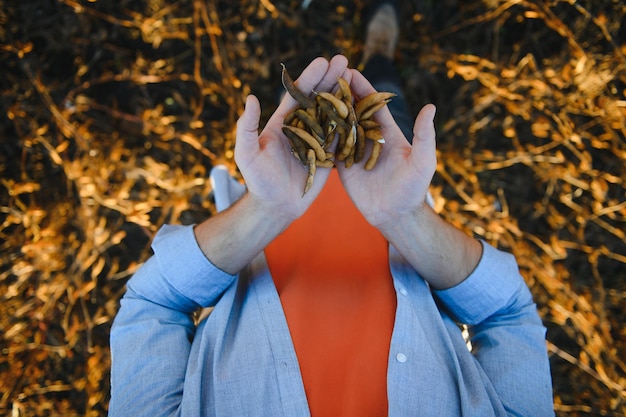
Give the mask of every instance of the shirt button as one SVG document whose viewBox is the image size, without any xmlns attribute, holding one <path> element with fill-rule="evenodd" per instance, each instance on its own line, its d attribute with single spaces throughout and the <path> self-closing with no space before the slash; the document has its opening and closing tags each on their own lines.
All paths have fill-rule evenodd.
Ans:
<svg viewBox="0 0 626 417">
<path fill-rule="evenodd" d="M 406 355 L 402 353 L 398 353 L 396 356 L 397 361 L 401 363 L 405 363 L 407 361 L 407 357 Z"/>
<path fill-rule="evenodd" d="M 405 288 L 401 288 L 400 287 L 399 292 L 402 296 L 407 296 L 408 293 L 406 289 Z"/>
</svg>

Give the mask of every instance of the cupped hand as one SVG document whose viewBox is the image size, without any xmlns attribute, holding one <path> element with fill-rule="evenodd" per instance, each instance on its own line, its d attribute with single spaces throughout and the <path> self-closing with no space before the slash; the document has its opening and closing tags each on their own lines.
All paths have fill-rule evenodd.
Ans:
<svg viewBox="0 0 626 417">
<path fill-rule="evenodd" d="M 363 166 L 370 151 L 371 143 L 366 150 L 366 156 L 362 162 L 347 169 L 342 164 L 338 164 L 339 175 L 348 194 L 369 223 L 380 228 L 406 214 L 411 214 L 424 208 L 427 192 L 436 168 L 436 150 L 434 125 L 435 107 L 427 104 L 419 113 L 414 124 L 412 146 L 406 139 L 386 107 L 377 112 L 374 117 L 381 126 L 385 142 L 377 164 L 371 171 L 364 170 Z M 352 69 L 351 88 L 358 97 L 364 97 L 376 91 L 361 73 Z"/>
<path fill-rule="evenodd" d="M 308 169 L 292 155 L 289 142 L 282 132 L 283 119 L 298 103 L 287 93 L 284 98 L 259 136 L 258 130 L 261 111 L 258 99 L 252 95 L 247 98 L 244 112 L 237 122 L 235 153 L 235 160 L 245 180 L 249 194 L 256 202 L 273 213 L 295 219 L 304 213 L 320 192 L 328 177 L 330 169 L 318 168 L 312 188 L 303 197 L 303 192 Z M 319 91 L 329 91 L 336 85 L 338 77 L 346 78 L 349 83 L 352 74 L 348 67 L 348 59 L 338 54 L 329 61 L 323 58 L 317 58 L 308 65 L 296 81 L 298 88 L 304 92 Z"/>
</svg>

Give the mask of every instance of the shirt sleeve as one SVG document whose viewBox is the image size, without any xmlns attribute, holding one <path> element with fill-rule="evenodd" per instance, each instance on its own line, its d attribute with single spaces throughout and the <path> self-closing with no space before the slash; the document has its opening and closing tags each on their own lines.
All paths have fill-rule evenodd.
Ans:
<svg viewBox="0 0 626 417">
<path fill-rule="evenodd" d="M 235 278 L 214 266 L 204 255 L 198 246 L 191 226 L 164 226 L 156 236 L 152 246 L 155 253 L 128 282 L 127 291 L 121 301 L 121 305 L 112 327 L 110 340 L 112 360 L 111 379 L 111 397 L 109 407 L 109 416 L 147 415 L 156 416 L 177 415 L 182 398 L 185 374 L 195 328 L 191 313 L 202 307 L 214 305 Z"/>
<path fill-rule="evenodd" d="M 476 268 L 468 278 L 456 286 L 445 290 L 433 291 L 454 318 L 461 323 L 468 325 L 473 354 L 496 391 L 508 413 L 517 416 L 553 416 L 552 383 L 545 339 L 546 330 L 540 318 L 530 292 L 518 269 L 517 263 L 512 255 L 498 250 L 483 242 L 483 254 Z"/>
</svg>

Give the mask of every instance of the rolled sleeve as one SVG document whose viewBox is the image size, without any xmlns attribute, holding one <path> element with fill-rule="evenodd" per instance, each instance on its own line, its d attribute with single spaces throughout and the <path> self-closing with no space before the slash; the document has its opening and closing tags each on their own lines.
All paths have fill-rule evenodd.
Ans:
<svg viewBox="0 0 626 417">
<path fill-rule="evenodd" d="M 199 307 L 213 306 L 234 280 L 235 276 L 222 271 L 208 260 L 201 250 L 196 241 L 192 226 L 177 226 L 165 225 L 159 230 L 152 244 L 154 255 L 135 275 L 129 282 L 129 287 L 139 296 L 166 307 L 182 311 L 192 311 Z"/>
<path fill-rule="evenodd" d="M 482 256 L 477 266 L 468 278 L 452 288 L 434 291 L 436 296 L 459 322 L 470 325 L 478 324 L 494 314 L 510 305 L 514 297 L 524 298 L 523 304 L 532 302 L 532 298 L 524 281 L 519 272 L 515 258 L 510 254 L 500 251 L 481 241 L 483 248 Z"/>
</svg>

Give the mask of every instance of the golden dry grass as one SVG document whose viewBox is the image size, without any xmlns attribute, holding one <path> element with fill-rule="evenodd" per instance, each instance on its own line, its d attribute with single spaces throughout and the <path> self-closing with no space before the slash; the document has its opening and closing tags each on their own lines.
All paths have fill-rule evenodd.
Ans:
<svg viewBox="0 0 626 417">
<path fill-rule="evenodd" d="M 233 167 L 234 124 L 249 91 L 260 96 L 266 117 L 275 107 L 281 61 L 302 65 L 315 55 L 342 51 L 357 64 L 361 46 L 360 2 L 314 2 L 303 12 L 298 1 L 201 1 L 129 0 L 115 2 L 0 0 L 1 120 L 0 157 L 0 413 L 8 415 L 105 415 L 107 406 L 109 369 L 108 333 L 127 279 L 150 254 L 149 240 L 162 223 L 194 223 L 213 213 L 207 174 L 218 161 Z M 473 0 L 462 3 L 454 13 L 446 2 L 408 2 L 398 57 L 414 111 L 427 99 L 438 105 L 439 166 L 433 187 L 437 208 L 450 222 L 516 255 L 548 329 L 548 345 L 553 369 L 555 408 L 559 416 L 626 415 L 626 301 L 626 169 L 626 6 L 616 1 Z"/>
</svg>

